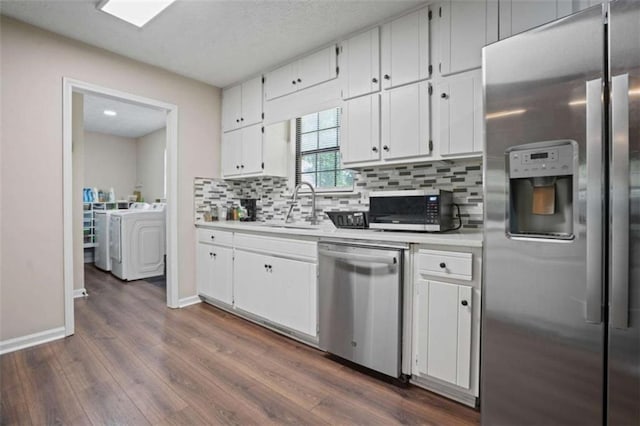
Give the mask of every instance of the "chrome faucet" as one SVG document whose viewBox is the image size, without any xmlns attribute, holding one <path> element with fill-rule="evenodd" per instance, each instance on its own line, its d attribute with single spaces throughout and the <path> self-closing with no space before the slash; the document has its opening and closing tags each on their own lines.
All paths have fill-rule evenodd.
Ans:
<svg viewBox="0 0 640 426">
<path fill-rule="evenodd" d="M 315 190 L 313 186 L 307 182 L 300 182 L 295 188 L 293 192 L 292 199 L 292 203 L 287 214 L 285 219 L 285 223 L 289 222 L 292 211 L 297 199 L 298 190 L 304 185 L 308 186 L 311 191 L 312 197 L 312 214 L 310 218 L 311 220 L 311 224 L 314 225 L 318 224 L 318 219 L 316 213 L 316 195 Z"/>
</svg>

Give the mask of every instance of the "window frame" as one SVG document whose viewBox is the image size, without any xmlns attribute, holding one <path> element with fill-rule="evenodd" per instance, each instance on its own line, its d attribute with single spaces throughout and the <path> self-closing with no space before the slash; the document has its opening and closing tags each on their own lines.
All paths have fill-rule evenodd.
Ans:
<svg viewBox="0 0 640 426">
<path fill-rule="evenodd" d="M 344 186 L 318 187 L 317 177 L 319 172 L 334 172 L 336 180 L 339 172 L 345 170 L 354 171 L 347 168 L 342 164 L 340 146 L 342 122 L 341 124 L 342 108 L 338 106 L 324 109 L 299 116 L 293 119 L 291 125 L 295 140 L 293 145 L 293 179 L 294 187 L 304 181 L 301 178 L 304 173 L 301 170 L 302 156 L 309 154 L 319 155 L 323 153 L 336 153 L 336 164 L 340 160 L 334 169 L 322 170 L 317 170 L 317 156 L 316 159 L 316 168 L 313 172 L 316 178 L 316 184 L 314 187 L 316 193 L 353 193 L 355 186 L 355 177 L 352 178 L 351 184 Z M 338 134 L 337 147 L 319 148 L 302 153 L 301 149 L 301 135 L 311 133 L 317 133 L 321 131 L 332 129 L 337 129 Z M 332 109 L 336 109 L 337 119 L 337 125 L 333 127 L 329 127 L 308 132 L 301 133 L 301 121 L 302 117 L 323 112 Z M 306 186 L 300 188 L 300 192 L 311 192 Z"/>
</svg>

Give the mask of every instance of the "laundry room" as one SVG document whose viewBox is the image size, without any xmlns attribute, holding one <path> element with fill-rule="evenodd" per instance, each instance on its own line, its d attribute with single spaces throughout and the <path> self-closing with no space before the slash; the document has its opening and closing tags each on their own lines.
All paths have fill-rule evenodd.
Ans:
<svg viewBox="0 0 640 426">
<path fill-rule="evenodd" d="M 166 202 L 166 112 L 94 94 L 74 94 L 74 100 L 83 107 L 77 106 L 77 127 L 73 140 L 73 170 L 75 186 L 74 193 L 74 216 L 83 215 L 75 221 L 76 225 L 82 223 L 81 238 L 75 238 L 77 249 L 74 263 L 78 278 L 75 284 L 75 292 L 78 296 L 87 294 L 84 285 L 84 274 L 109 272 L 121 281 L 130 281 L 142 275 L 158 282 L 159 286 L 164 286 L 165 226 L 164 213 Z M 141 262 L 146 265 L 133 266 L 132 262 Z M 133 251 L 143 255 L 138 257 Z"/>
</svg>

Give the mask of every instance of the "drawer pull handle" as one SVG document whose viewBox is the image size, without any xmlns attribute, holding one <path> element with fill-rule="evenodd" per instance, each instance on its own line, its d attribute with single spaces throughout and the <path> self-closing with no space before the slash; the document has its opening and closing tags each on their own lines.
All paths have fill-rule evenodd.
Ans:
<svg viewBox="0 0 640 426">
<path fill-rule="evenodd" d="M 442 261 L 439 265 L 439 267 L 444 269 L 445 267 L 446 269 L 446 264 L 443 262 Z"/>
<path fill-rule="evenodd" d="M 462 306 L 466 306 L 468 305 L 468 301 L 466 300 L 462 300 L 461 302 Z"/>
</svg>

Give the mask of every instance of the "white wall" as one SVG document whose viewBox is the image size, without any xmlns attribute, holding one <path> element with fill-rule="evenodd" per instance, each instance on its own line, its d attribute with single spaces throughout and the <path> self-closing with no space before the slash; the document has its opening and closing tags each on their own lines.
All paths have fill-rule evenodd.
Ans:
<svg viewBox="0 0 640 426">
<path fill-rule="evenodd" d="M 89 187 L 108 192 L 113 186 L 117 200 L 127 199 L 127 195 L 133 194 L 137 180 L 137 139 L 85 131 L 84 164 L 84 187 Z"/>
<path fill-rule="evenodd" d="M 63 76 L 177 105 L 179 110 L 178 133 L 178 200 L 173 200 L 178 206 L 179 298 L 196 295 L 195 276 L 195 229 L 193 225 L 193 181 L 196 176 L 219 176 L 220 152 L 220 90 L 212 86 L 69 39 L 2 16 L 0 20 L 0 38 L 2 89 L 0 96 L 2 115 L 0 135 L 2 157 L 0 167 L 2 217 L 0 222 L 2 263 L 0 274 L 0 341 L 64 326 L 62 130 L 62 92 Z M 25 208 L 25 200 L 38 208 Z"/>
<path fill-rule="evenodd" d="M 165 170 L 164 169 L 164 159 L 166 143 L 166 130 L 164 128 L 141 137 L 136 140 L 136 165 L 137 183 L 141 185 L 140 191 L 146 202 L 153 202 L 157 199 L 165 198 L 164 189 Z"/>
</svg>

